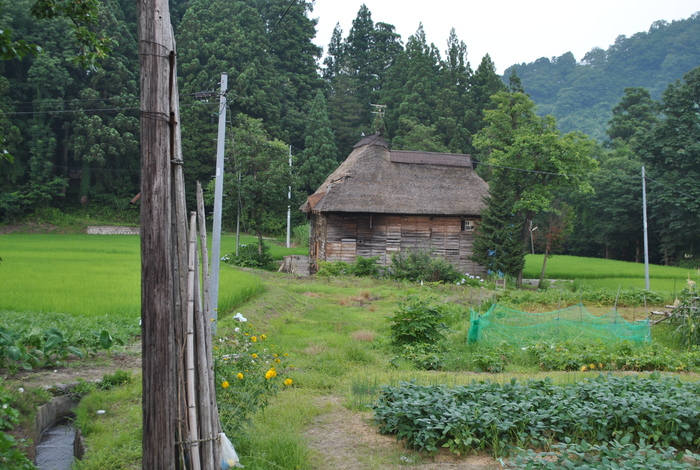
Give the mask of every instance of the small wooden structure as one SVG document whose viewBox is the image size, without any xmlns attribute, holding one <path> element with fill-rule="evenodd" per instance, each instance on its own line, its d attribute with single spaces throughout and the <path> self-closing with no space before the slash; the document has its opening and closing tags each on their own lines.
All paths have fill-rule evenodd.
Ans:
<svg viewBox="0 0 700 470">
<path fill-rule="evenodd" d="M 357 256 L 368 257 L 379 256 L 380 265 L 390 265 L 392 254 L 406 249 L 430 251 L 444 258 L 464 272 L 483 275 L 485 269 L 470 260 L 474 229 L 485 206 L 483 199 L 489 187 L 474 171 L 470 157 L 465 155 L 389 150 L 387 143 L 379 134 L 363 137 L 348 157 L 307 200 L 300 208 L 310 218 L 310 255 L 312 273 L 318 269 L 318 261 L 339 261 L 353 262 Z"/>
</svg>

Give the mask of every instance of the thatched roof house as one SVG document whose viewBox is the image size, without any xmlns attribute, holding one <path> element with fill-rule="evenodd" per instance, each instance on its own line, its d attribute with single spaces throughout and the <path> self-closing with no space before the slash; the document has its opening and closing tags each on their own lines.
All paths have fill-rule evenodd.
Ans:
<svg viewBox="0 0 700 470">
<path fill-rule="evenodd" d="M 483 198 L 488 190 L 487 184 L 475 173 L 469 156 L 449 154 L 389 150 L 386 142 L 379 134 L 362 138 L 348 157 L 307 200 L 300 209 L 309 214 L 311 224 L 310 253 L 312 265 L 317 266 L 317 261 L 341 260 L 351 262 L 358 256 L 379 256 L 380 265 L 391 264 L 391 253 L 406 249 L 433 251 L 467 272 L 484 272 L 481 268 L 469 260 L 474 227 L 484 206 Z"/>
</svg>

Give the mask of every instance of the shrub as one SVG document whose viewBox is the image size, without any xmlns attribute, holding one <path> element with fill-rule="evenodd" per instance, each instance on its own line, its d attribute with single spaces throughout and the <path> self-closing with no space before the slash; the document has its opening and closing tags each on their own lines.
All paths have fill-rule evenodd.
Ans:
<svg viewBox="0 0 700 470">
<path fill-rule="evenodd" d="M 421 344 L 434 345 L 443 339 L 447 326 L 443 321 L 446 315 L 444 305 L 430 305 L 428 301 L 414 296 L 409 296 L 405 301 L 400 303 L 397 311 L 390 319 L 390 337 L 393 344 L 397 346 Z"/>
<path fill-rule="evenodd" d="M 328 277 L 346 275 L 354 275 L 360 277 L 378 277 L 380 268 L 377 263 L 379 256 L 367 258 L 361 256 L 357 256 L 355 262 L 351 264 L 341 261 L 320 261 L 317 276 Z"/>
<path fill-rule="evenodd" d="M 270 248 L 266 244 L 262 243 L 262 249 L 259 248 L 259 243 L 252 243 L 247 245 L 243 244 L 239 245 L 238 256 L 231 253 L 225 255 L 222 260 L 236 266 L 269 270 L 274 270 L 276 267 L 275 263 L 270 253 Z"/>
<path fill-rule="evenodd" d="M 319 269 L 316 275 L 322 277 L 333 277 L 343 275 L 350 275 L 350 266 L 348 263 L 340 261 L 319 261 Z"/>
<path fill-rule="evenodd" d="M 404 252 L 399 252 L 392 254 L 392 263 L 390 273 L 390 277 L 400 280 L 453 283 L 461 280 L 463 276 L 456 268 L 443 258 L 436 257 L 430 252 L 418 250 L 414 251 L 409 249 Z"/>
<path fill-rule="evenodd" d="M 350 267 L 350 273 L 356 276 L 363 277 L 377 277 L 379 274 L 379 266 L 377 263 L 379 256 L 365 258 L 361 256 L 357 256 L 354 263 Z"/>
</svg>

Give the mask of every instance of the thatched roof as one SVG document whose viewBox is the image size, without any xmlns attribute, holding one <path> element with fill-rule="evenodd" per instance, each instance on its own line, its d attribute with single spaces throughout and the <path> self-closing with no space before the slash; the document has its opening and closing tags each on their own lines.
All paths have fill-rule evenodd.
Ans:
<svg viewBox="0 0 700 470">
<path fill-rule="evenodd" d="M 485 207 L 483 197 L 487 194 L 488 186 L 474 171 L 468 155 L 445 154 L 424 152 L 390 151 L 386 142 L 378 135 L 371 135 L 362 139 L 348 157 L 325 181 L 300 209 L 305 212 L 347 212 L 366 213 L 477 216 Z"/>
</svg>

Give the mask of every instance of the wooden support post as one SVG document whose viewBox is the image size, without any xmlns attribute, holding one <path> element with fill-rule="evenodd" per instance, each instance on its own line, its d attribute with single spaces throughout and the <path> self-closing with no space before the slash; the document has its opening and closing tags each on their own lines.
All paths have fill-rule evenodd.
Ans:
<svg viewBox="0 0 700 470">
<path fill-rule="evenodd" d="M 173 109 L 173 77 L 176 77 L 172 59 L 175 49 L 174 39 L 167 0 L 138 0 L 138 30 L 140 65 L 141 103 L 141 237 L 142 313 L 143 439 L 142 469 L 179 469 L 177 454 L 177 434 L 179 404 L 177 387 L 180 375 L 177 330 L 183 314 L 175 308 L 176 298 L 180 296 L 180 277 L 172 254 L 178 249 L 174 246 L 173 217 L 174 210 L 171 165 L 174 141 L 179 144 L 179 135 L 173 136 L 173 120 L 179 120 L 177 109 Z"/>
</svg>

